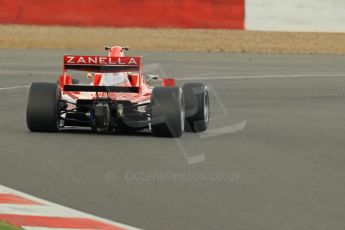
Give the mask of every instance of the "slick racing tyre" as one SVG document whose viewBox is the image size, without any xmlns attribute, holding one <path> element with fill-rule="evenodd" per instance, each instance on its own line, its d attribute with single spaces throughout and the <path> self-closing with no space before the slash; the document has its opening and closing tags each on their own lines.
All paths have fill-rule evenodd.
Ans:
<svg viewBox="0 0 345 230">
<path fill-rule="evenodd" d="M 205 131 L 208 127 L 210 114 L 209 95 L 207 86 L 201 83 L 187 83 L 182 86 L 185 97 L 185 103 L 186 121 L 185 130 L 188 132 L 201 132 Z"/>
<path fill-rule="evenodd" d="M 183 90 L 179 87 L 155 87 L 152 92 L 151 99 L 151 128 L 153 136 L 164 137 L 180 137 L 184 130 L 185 119 L 184 100 Z"/>
<path fill-rule="evenodd" d="M 56 132 L 59 128 L 59 124 L 58 105 L 61 94 L 60 88 L 58 88 L 58 85 L 54 83 L 42 83 L 38 82 L 36 83 L 32 83 L 29 90 L 26 118 L 27 122 L 27 126 L 31 132 Z"/>
</svg>

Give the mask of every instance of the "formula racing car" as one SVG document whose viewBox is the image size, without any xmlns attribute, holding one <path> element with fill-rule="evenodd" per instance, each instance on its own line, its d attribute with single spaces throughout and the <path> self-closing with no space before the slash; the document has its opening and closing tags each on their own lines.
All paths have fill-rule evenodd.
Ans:
<svg viewBox="0 0 345 230">
<path fill-rule="evenodd" d="M 125 129 L 136 130 L 150 130 L 154 136 L 169 137 L 180 137 L 184 131 L 193 132 L 204 132 L 208 126 L 210 113 L 209 104 L 209 95 L 207 86 L 201 83 L 187 83 L 179 87 L 174 78 L 165 78 L 158 80 L 158 76 L 145 76 L 143 72 L 142 57 L 135 56 L 125 56 L 125 51 L 128 47 L 113 46 L 104 48 L 108 51 L 108 56 L 94 56 L 64 55 L 63 72 L 56 83 L 36 82 L 32 83 L 29 90 L 26 118 L 29 130 L 33 132 L 56 132 L 64 128 L 73 127 L 88 127 L 95 131 L 113 131 Z M 80 74 L 82 70 L 86 83 L 81 84 L 79 79 L 71 76 L 71 72 Z M 160 86 L 151 86 L 149 82 L 153 80 L 159 82 Z"/>
</svg>

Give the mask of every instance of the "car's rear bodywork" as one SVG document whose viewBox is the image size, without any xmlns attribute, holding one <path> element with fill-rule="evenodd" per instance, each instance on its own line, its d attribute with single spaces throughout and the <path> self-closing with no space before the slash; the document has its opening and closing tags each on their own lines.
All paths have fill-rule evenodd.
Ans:
<svg viewBox="0 0 345 230">
<path fill-rule="evenodd" d="M 64 67 L 63 74 L 59 80 L 59 86 L 61 87 L 63 107 L 61 121 L 61 126 L 84 126 L 98 129 L 129 128 L 140 129 L 148 127 L 149 119 L 150 100 L 152 88 L 144 82 L 142 72 L 142 61 L 141 57 L 84 56 L 64 55 Z M 88 72 L 94 76 L 90 85 L 72 85 L 72 77 L 68 75 L 68 70 L 75 70 Z M 115 73 L 122 73 L 126 80 L 121 86 L 100 84 L 102 77 Z"/>
</svg>

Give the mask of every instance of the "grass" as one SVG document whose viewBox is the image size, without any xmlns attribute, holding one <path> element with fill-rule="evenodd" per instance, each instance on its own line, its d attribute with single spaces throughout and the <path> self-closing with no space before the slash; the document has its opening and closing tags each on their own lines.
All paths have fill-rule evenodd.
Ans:
<svg viewBox="0 0 345 230">
<path fill-rule="evenodd" d="M 0 230 L 23 230 L 22 228 L 9 224 L 5 222 L 0 221 Z"/>
</svg>

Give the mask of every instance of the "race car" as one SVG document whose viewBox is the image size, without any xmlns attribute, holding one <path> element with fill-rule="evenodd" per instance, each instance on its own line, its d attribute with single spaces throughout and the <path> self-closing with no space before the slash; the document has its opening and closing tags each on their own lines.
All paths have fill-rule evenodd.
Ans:
<svg viewBox="0 0 345 230">
<path fill-rule="evenodd" d="M 30 85 L 26 117 L 28 129 L 33 132 L 56 132 L 64 128 L 77 127 L 86 127 L 98 132 L 123 130 L 127 129 L 137 131 L 145 129 L 151 131 L 153 136 L 164 137 L 180 137 L 184 131 L 191 132 L 203 132 L 208 128 L 210 112 L 208 87 L 201 83 L 187 83 L 181 86 L 176 86 L 176 80 L 172 78 L 162 78 L 159 86 L 150 86 L 150 80 L 158 81 L 158 76 L 144 75 L 141 56 L 125 56 L 125 52 L 129 47 L 114 46 L 104 48 L 108 52 L 108 56 L 94 56 L 64 55 L 63 62 L 63 72 L 56 83 L 35 82 Z M 80 71 L 86 72 L 85 80 L 90 81 L 83 84 L 77 79 L 71 76 L 70 72 L 80 73 Z"/>
</svg>

